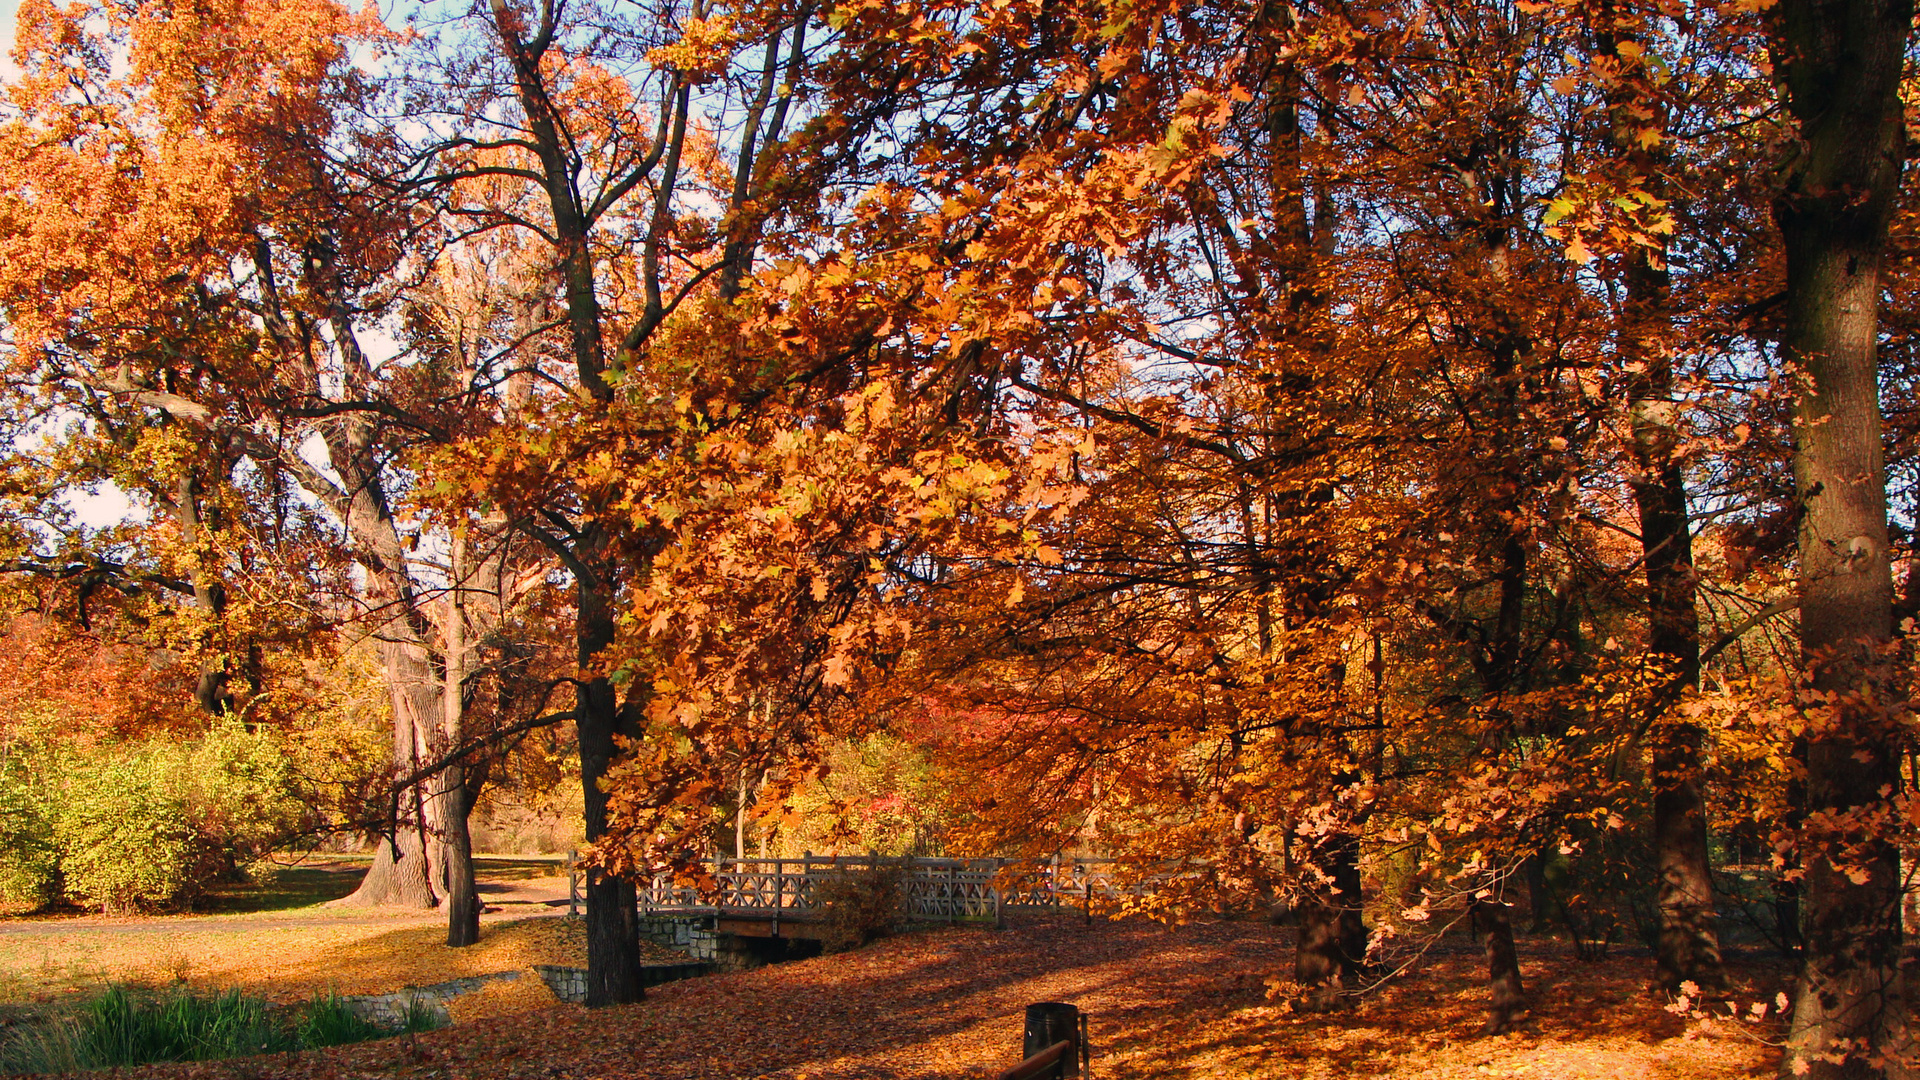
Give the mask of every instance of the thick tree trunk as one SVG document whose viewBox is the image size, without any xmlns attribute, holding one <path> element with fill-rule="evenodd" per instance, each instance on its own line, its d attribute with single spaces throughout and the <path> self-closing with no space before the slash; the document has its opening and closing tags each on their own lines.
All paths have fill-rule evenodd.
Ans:
<svg viewBox="0 0 1920 1080">
<path fill-rule="evenodd" d="M 416 821 L 407 816 L 397 823 L 392 843 L 383 838 L 378 844 L 374 860 L 354 893 L 330 902 L 328 906 L 356 907 L 389 906 L 428 908 L 437 906 L 438 898 L 430 881 L 421 832 Z M 398 858 L 394 849 L 397 844 Z"/>
<path fill-rule="evenodd" d="M 393 845 L 382 843 L 372 866 L 354 893 L 332 903 L 345 906 L 437 906 L 443 885 L 444 813 L 441 798 L 423 798 L 416 789 L 400 793 L 399 820 L 394 825 L 401 858 L 394 860 Z M 441 705 L 441 689 L 424 650 L 407 642 L 388 641 L 380 649 L 393 711 L 395 778 L 410 775 L 430 753 L 431 737 Z"/>
<path fill-rule="evenodd" d="M 1795 481 L 1802 508 L 1799 537 L 1802 648 L 1823 704 L 1810 708 L 1806 759 L 1808 826 L 1802 833 L 1805 947 L 1781 1076 L 1835 1078 L 1913 1076 L 1901 948 L 1898 850 L 1871 820 L 1901 783 L 1897 724 L 1889 718 L 1893 600 L 1876 352 L 1882 257 L 1904 155 L 1905 121 L 1899 86 L 1912 15 L 1911 0 L 1783 0 L 1772 10 L 1773 57 L 1802 144 L 1775 208 L 1788 263 L 1783 353 L 1800 371 L 1801 395 L 1795 409 Z"/>
<path fill-rule="evenodd" d="M 1310 1009 L 1323 1010 L 1335 1007 L 1359 973 L 1365 956 L 1366 933 L 1364 928 L 1358 839 L 1348 833 L 1333 838 L 1323 851 L 1321 869 L 1331 880 L 1318 886 L 1297 908 L 1298 927 L 1295 954 L 1295 981 L 1305 988 L 1304 1004 Z"/>
<path fill-rule="evenodd" d="M 585 888 L 588 959 L 587 1005 L 593 1007 L 641 1001 L 637 895 L 633 882 L 589 869 Z M 605 677 L 583 680 L 576 693 L 576 719 L 584 793 L 586 841 L 591 845 L 607 835 L 609 798 L 599 783 L 609 770 L 616 752 L 615 735 L 638 733 L 623 714 L 614 686 Z M 611 591 L 601 582 L 581 581 L 577 587 L 579 663 L 583 670 L 591 667 L 598 653 L 614 640 L 614 623 Z"/>
</svg>

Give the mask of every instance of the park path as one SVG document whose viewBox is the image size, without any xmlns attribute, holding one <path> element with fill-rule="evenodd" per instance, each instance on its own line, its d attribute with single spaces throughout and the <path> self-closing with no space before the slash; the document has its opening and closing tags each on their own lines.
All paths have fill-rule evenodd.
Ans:
<svg viewBox="0 0 1920 1080">
<path fill-rule="evenodd" d="M 406 926 L 443 922 L 447 916 L 439 909 L 396 911 L 392 913 L 285 917 L 255 914 L 183 915 L 138 917 L 88 916 L 51 919 L 23 919 L 0 922 L 0 937 L 52 937 L 91 932 L 120 934 L 139 933 L 189 933 L 200 931 L 320 929 L 337 927 Z M 564 896 L 554 905 L 544 904 L 537 907 L 518 905 L 483 914 L 482 923 L 566 915 Z"/>
<path fill-rule="evenodd" d="M 174 934 L 213 931 L 289 930 L 379 926 L 401 927 L 441 922 L 447 917 L 442 909 L 371 909 L 308 907 L 285 913 L 267 912 L 139 916 L 88 915 L 0 919 L 0 937 L 14 940 L 96 933 L 127 934 L 159 933 Z M 479 891 L 487 909 L 482 916 L 483 923 L 566 914 L 568 879 L 555 877 L 480 882 Z"/>
</svg>

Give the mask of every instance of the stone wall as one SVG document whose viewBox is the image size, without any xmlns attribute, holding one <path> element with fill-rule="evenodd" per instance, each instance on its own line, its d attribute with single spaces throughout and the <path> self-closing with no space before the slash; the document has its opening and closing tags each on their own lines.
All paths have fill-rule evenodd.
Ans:
<svg viewBox="0 0 1920 1080">
<path fill-rule="evenodd" d="M 713 916 L 642 916 L 638 919 L 640 936 L 659 945 L 685 953 L 695 961 L 705 963 L 719 963 L 722 950 L 720 938 L 734 936 L 720 934 L 714 927 Z"/>
<path fill-rule="evenodd" d="M 409 1012 L 418 1009 L 424 1009 L 434 1017 L 437 1026 L 444 1026 L 451 1022 L 447 1004 L 452 998 L 478 989 L 492 980 L 518 980 L 519 972 L 509 971 L 458 979 L 422 987 L 409 987 L 390 994 L 341 996 L 340 1001 L 363 1019 L 387 1029 L 397 1031 L 405 1028 Z"/>
<path fill-rule="evenodd" d="M 583 968 L 553 965 L 536 965 L 535 970 L 559 1000 L 574 1004 L 584 1004 L 587 994 L 587 971 Z M 643 965 L 641 969 L 641 985 L 648 988 L 666 983 L 708 974 L 714 970 L 712 965 L 701 963 Z"/>
<path fill-rule="evenodd" d="M 714 915 L 644 916 L 639 918 L 640 936 L 659 945 L 684 953 L 695 962 L 710 965 L 716 970 L 725 971 L 745 970 L 792 958 L 786 939 L 749 937 L 716 930 Z"/>
</svg>

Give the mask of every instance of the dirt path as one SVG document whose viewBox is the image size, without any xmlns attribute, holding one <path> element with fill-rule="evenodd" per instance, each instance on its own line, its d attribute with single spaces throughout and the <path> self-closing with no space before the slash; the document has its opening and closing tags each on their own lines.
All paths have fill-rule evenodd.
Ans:
<svg viewBox="0 0 1920 1080">
<path fill-rule="evenodd" d="M 295 916 L 267 914 L 143 917 L 84 916 L 60 919 L 20 920 L 0 923 L 0 937 L 20 938 L 53 937 L 92 933 L 113 934 L 189 934 L 205 931 L 266 931 L 379 926 L 401 927 L 443 922 L 446 917 L 441 911 L 408 909 L 374 914 L 334 914 Z M 502 908 L 482 914 L 482 923 L 566 915 L 564 898 L 556 902 Z"/>
<path fill-rule="evenodd" d="M 188 934 L 207 931 L 320 929 L 337 927 L 406 926 L 445 921 L 442 910 L 334 907 L 322 905 L 285 911 L 195 915 L 122 916 L 96 915 L 46 916 L 0 919 L 0 938 L 24 939 L 94 933 L 127 934 Z M 482 923 L 566 913 L 568 881 L 565 875 L 482 881 L 477 888 L 485 907 Z"/>
</svg>

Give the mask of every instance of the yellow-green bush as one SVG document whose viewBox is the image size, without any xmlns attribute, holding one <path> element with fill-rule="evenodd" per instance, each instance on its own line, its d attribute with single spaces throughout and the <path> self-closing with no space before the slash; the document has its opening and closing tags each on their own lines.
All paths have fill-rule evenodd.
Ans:
<svg viewBox="0 0 1920 1080">
<path fill-rule="evenodd" d="M 275 737 L 228 721 L 191 740 L 64 748 L 44 743 L 32 748 L 12 748 L 0 761 L 0 894 L 12 901 L 43 905 L 60 895 L 103 911 L 187 907 L 216 880 L 237 875 L 301 829 L 310 814 L 300 797 L 287 751 Z"/>
<path fill-rule="evenodd" d="M 0 760 L 0 901 L 40 908 L 58 898 L 61 891 L 58 854 L 53 839 L 52 816 L 45 787 L 29 771 L 13 762 Z"/>
<path fill-rule="evenodd" d="M 87 905 L 111 912 L 173 905 L 190 899 L 208 876 L 184 800 L 175 792 L 153 754 L 138 754 L 122 759 L 80 763 L 69 777 L 53 830 L 67 896 Z"/>
</svg>

